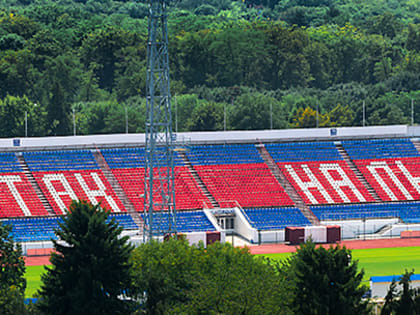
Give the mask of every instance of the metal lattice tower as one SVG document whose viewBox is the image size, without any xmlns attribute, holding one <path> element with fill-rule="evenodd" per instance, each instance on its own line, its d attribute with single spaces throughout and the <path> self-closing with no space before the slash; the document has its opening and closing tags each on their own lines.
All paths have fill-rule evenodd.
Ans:
<svg viewBox="0 0 420 315">
<path fill-rule="evenodd" d="M 169 68 L 167 21 L 167 10 L 168 0 L 149 0 L 148 44 L 147 49 L 147 84 L 146 89 L 147 103 L 145 176 L 144 231 L 143 235 L 145 239 L 150 240 L 154 237 L 166 234 L 176 234 L 176 215 L 175 200 L 173 144 Z"/>
</svg>

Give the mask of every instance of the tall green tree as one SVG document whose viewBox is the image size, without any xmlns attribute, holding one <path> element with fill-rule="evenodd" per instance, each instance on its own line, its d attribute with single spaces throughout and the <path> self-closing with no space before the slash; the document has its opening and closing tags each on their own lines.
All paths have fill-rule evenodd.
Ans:
<svg viewBox="0 0 420 315">
<path fill-rule="evenodd" d="M 133 278 L 139 296 L 143 302 L 139 313 L 154 314 L 292 314 L 287 304 L 290 298 L 290 291 L 285 275 L 269 262 L 251 255 L 247 248 L 235 248 L 228 244 L 215 243 L 205 248 L 201 245 L 197 246 L 189 246 L 185 240 L 177 240 L 173 239 L 163 243 L 154 242 L 143 244 L 133 251 Z"/>
<path fill-rule="evenodd" d="M 246 93 L 241 95 L 236 98 L 229 121 L 232 129 L 240 130 L 269 129 L 272 120 L 274 129 L 283 128 L 285 127 L 284 109 L 283 109 L 278 101 L 272 97 L 259 93 L 255 92 L 253 93 Z"/>
<path fill-rule="evenodd" d="M 407 269 L 398 282 L 400 289 L 397 288 L 397 281 L 393 279 L 386 296 L 384 305 L 381 311 L 381 315 L 415 315 L 420 314 L 420 290 L 412 288 L 411 283 L 411 277 L 414 273 L 414 270 L 409 272 Z"/>
<path fill-rule="evenodd" d="M 17 314 L 23 312 L 24 308 L 24 294 L 26 286 L 26 279 L 24 278 L 25 270 L 25 263 L 22 254 L 22 249 L 19 243 L 15 243 L 11 234 L 12 226 L 8 225 L 3 225 L 0 221 L 0 314 Z"/>
<path fill-rule="evenodd" d="M 344 315 L 351 314 L 368 314 L 369 310 L 366 302 L 362 302 L 362 297 L 367 290 L 367 288 L 361 284 L 364 272 L 358 270 L 358 262 L 352 259 L 351 251 L 345 247 L 337 246 L 327 249 L 317 246 L 310 240 L 301 245 L 288 261 L 289 271 L 291 284 L 294 296 L 292 304 L 297 314 L 340 314 Z"/>
<path fill-rule="evenodd" d="M 56 58 L 47 60 L 45 64 L 47 69 L 43 72 L 43 79 L 36 85 L 42 91 L 41 104 L 46 104 L 47 116 L 48 134 L 53 135 L 66 135 L 70 133 L 70 122 L 71 104 L 75 101 L 82 79 L 81 69 L 79 60 L 69 55 L 61 55 Z"/>
<path fill-rule="evenodd" d="M 190 119 L 188 120 L 187 125 L 188 130 L 195 131 L 210 131 L 223 130 L 223 109 L 223 104 L 219 103 L 208 102 L 204 101 L 201 104 L 194 108 Z"/>
<path fill-rule="evenodd" d="M 129 310 L 129 304 L 118 297 L 130 286 L 130 268 L 129 258 L 133 247 L 127 243 L 129 237 L 121 237 L 122 228 L 116 222 L 114 218 L 108 221 L 109 213 L 98 205 L 94 206 L 84 201 L 71 203 L 68 216 L 60 224 L 60 228 L 56 230 L 58 241 L 53 240 L 55 252 L 51 257 L 51 266 L 46 268 L 46 272 L 42 277 L 42 284 L 39 293 L 40 299 L 37 305 L 40 310 L 47 314 L 104 314 L 126 314 Z"/>
</svg>

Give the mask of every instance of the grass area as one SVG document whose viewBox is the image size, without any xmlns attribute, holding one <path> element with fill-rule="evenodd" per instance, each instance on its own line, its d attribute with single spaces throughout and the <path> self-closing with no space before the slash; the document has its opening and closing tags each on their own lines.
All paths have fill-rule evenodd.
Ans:
<svg viewBox="0 0 420 315">
<path fill-rule="evenodd" d="M 354 258 L 359 260 L 359 267 L 364 268 L 365 272 L 364 280 L 368 281 L 371 276 L 392 275 L 398 275 L 404 273 L 405 269 L 409 270 L 414 269 L 416 273 L 420 273 L 420 247 L 402 247 L 398 248 L 359 249 L 352 251 Z M 33 295 L 41 285 L 41 275 L 44 271 L 44 266 L 26 266 L 26 273 L 27 284 L 26 295 L 28 297 L 32 297 Z M 264 256 L 279 260 L 285 259 L 291 255 L 291 253 L 281 253 L 279 254 L 265 254 Z"/>
<path fill-rule="evenodd" d="M 397 248 L 387 248 L 365 249 L 358 249 L 352 250 L 353 258 L 359 260 L 359 268 L 363 268 L 365 272 L 364 280 L 367 281 L 371 276 L 394 275 L 399 275 L 404 273 L 405 269 L 411 270 L 415 268 L 415 273 L 420 273 L 420 247 L 401 247 Z M 264 256 L 279 260 L 285 259 L 291 255 L 291 253 L 283 253 L 281 254 L 265 254 Z"/>
<path fill-rule="evenodd" d="M 44 266 L 27 266 L 25 275 L 27 282 L 27 287 L 25 293 L 26 297 L 32 297 L 35 292 L 40 288 L 41 284 L 41 274 L 45 271 Z"/>
</svg>

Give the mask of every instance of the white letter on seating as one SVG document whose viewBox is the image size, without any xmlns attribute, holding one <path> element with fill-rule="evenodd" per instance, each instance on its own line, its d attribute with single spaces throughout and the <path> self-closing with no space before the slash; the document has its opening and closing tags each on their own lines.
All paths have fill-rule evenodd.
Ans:
<svg viewBox="0 0 420 315">
<path fill-rule="evenodd" d="M 0 182 L 2 182 L 6 184 L 11 192 L 15 200 L 18 204 L 25 216 L 31 216 L 31 214 L 28 208 L 17 189 L 14 184 L 16 182 L 21 182 L 22 180 L 20 176 L 16 175 L 6 175 L 4 176 L 0 176 Z"/>
<path fill-rule="evenodd" d="M 416 190 L 419 194 L 420 192 L 420 177 L 415 177 L 411 175 L 411 174 L 404 165 L 401 161 L 396 161 L 396 164 L 400 169 L 405 176 L 413 186 Z"/>
<path fill-rule="evenodd" d="M 367 165 L 367 168 L 382 188 L 388 195 L 392 201 L 397 201 L 398 199 L 386 183 L 377 172 L 377 169 L 383 169 L 390 178 L 398 188 L 408 200 L 412 200 L 412 197 L 387 164 L 386 162 L 382 161 L 374 161 L 369 165 Z"/>
<path fill-rule="evenodd" d="M 333 199 L 332 199 L 328 193 L 315 176 L 310 169 L 306 164 L 302 164 L 301 166 L 304 171 L 310 180 L 311 181 L 303 182 L 297 174 L 291 165 L 285 165 L 287 170 L 295 181 L 311 202 L 313 204 L 318 204 L 318 202 L 309 189 L 310 188 L 316 188 L 322 195 L 328 203 L 334 203 Z"/>
<path fill-rule="evenodd" d="M 338 163 L 333 164 L 321 164 L 320 169 L 323 174 L 332 186 L 337 192 L 340 196 L 344 202 L 351 202 L 348 197 L 340 187 L 349 187 L 361 203 L 366 201 L 366 200 L 359 190 L 356 187 Z M 335 171 L 339 173 L 341 180 L 335 179 L 331 176 L 330 171 Z"/>
<path fill-rule="evenodd" d="M 63 214 L 67 214 L 67 208 L 60 196 L 64 196 L 65 195 L 69 196 L 72 200 L 76 200 L 77 201 L 78 199 L 64 175 L 65 174 L 47 174 L 43 176 L 43 181 Z M 52 183 L 52 181 L 58 181 L 61 183 L 65 190 L 63 191 L 57 191 Z"/>
<path fill-rule="evenodd" d="M 120 210 L 112 197 L 112 196 L 106 194 L 105 190 L 107 189 L 99 177 L 97 173 L 92 173 L 90 174 L 95 182 L 95 183 L 99 189 L 97 190 L 92 190 L 90 189 L 80 173 L 75 173 L 74 175 L 78 181 L 84 191 L 88 197 L 91 203 L 94 205 L 98 204 L 96 197 L 104 197 L 114 212 L 120 212 Z"/>
</svg>

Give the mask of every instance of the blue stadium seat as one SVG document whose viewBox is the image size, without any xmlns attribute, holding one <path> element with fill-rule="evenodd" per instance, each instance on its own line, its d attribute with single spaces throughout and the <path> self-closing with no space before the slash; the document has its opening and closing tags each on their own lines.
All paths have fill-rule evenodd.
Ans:
<svg viewBox="0 0 420 315">
<path fill-rule="evenodd" d="M 59 222 L 63 222 L 62 217 L 36 217 L 32 218 L 24 218 L 3 220 L 2 223 L 8 225 L 12 225 L 12 230 L 11 234 L 17 242 L 47 241 L 53 239 L 58 239 L 54 232 L 54 231 L 59 228 Z M 135 230 L 139 228 L 136 225 L 129 214 L 110 214 L 108 221 L 115 217 L 116 222 L 122 226 L 124 230 Z"/>
<path fill-rule="evenodd" d="M 215 231 L 215 228 L 209 220 L 202 210 L 198 211 L 187 211 L 177 212 L 176 218 L 177 232 L 183 233 L 192 232 L 198 232 Z M 156 213 L 155 215 L 161 215 L 162 220 L 161 220 L 161 229 L 163 230 L 168 229 L 169 225 L 168 218 L 168 214 L 164 212 L 160 213 Z M 145 215 L 141 214 L 143 220 Z"/>
<path fill-rule="evenodd" d="M 368 204 L 339 205 L 325 206 L 314 206 L 310 207 L 313 213 L 321 220 L 345 220 L 350 219 L 373 218 L 400 217 L 404 222 L 418 222 L 420 217 L 420 202 L 394 202 L 392 203 L 384 203 L 380 204 L 376 203 Z"/>
<path fill-rule="evenodd" d="M 345 141 L 342 142 L 344 148 L 353 160 L 372 159 L 388 159 L 392 158 L 415 157 L 419 157 L 420 155 L 419 153 L 410 139 L 382 139 L 378 140 L 367 140 Z"/>
<path fill-rule="evenodd" d="M 292 207 L 282 207 L 280 208 L 254 208 L 244 209 L 243 212 L 245 216 L 249 221 L 252 227 L 258 230 L 273 230 L 282 229 L 288 226 L 304 226 L 311 225 L 308 219 L 302 214 L 298 208 Z"/>
<path fill-rule="evenodd" d="M 329 161 L 342 160 L 342 157 L 340 155 L 333 142 L 297 142 L 295 143 L 278 143 L 266 144 L 265 146 L 268 151 L 276 163 L 287 162 L 319 161 Z"/>
</svg>

